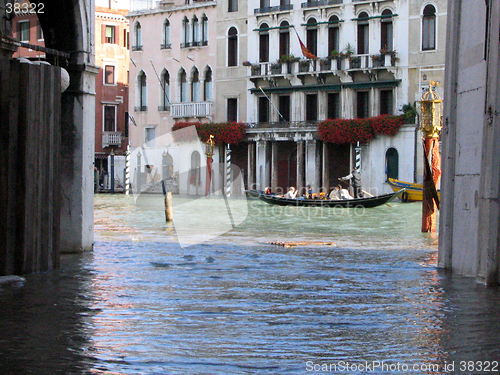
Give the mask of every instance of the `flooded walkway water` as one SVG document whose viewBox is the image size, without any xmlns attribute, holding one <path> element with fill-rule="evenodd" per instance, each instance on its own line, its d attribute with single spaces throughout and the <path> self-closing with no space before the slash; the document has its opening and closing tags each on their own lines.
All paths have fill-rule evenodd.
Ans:
<svg viewBox="0 0 500 375">
<path fill-rule="evenodd" d="M 333 212 L 278 210 L 257 201 L 249 202 L 248 215 L 241 225 L 208 242 L 182 248 L 177 242 L 174 228 L 165 224 L 162 210 L 135 206 L 132 197 L 99 195 L 95 204 L 96 240 L 94 253 L 63 255 L 61 270 L 26 277 L 26 281 L 0 285 L 0 374 L 297 374 L 320 373 L 351 374 L 391 374 L 500 373 L 500 291 L 477 285 L 470 279 L 446 276 L 436 268 L 437 241 L 420 232 L 421 205 L 396 203 L 356 213 L 350 209 Z M 319 241 L 336 243 L 331 246 L 308 245 L 289 248 L 267 244 L 272 241 Z M 246 201 L 235 199 L 232 204 L 248 207 Z"/>
</svg>

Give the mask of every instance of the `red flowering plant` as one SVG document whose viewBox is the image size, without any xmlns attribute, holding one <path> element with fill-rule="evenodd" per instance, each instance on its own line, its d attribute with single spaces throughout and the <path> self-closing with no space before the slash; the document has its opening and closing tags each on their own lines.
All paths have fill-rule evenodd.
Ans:
<svg viewBox="0 0 500 375">
<path fill-rule="evenodd" d="M 318 124 L 318 130 L 319 136 L 322 141 L 337 144 L 345 144 L 349 143 L 353 144 L 358 142 L 362 143 L 366 143 L 373 139 L 376 135 L 380 135 L 393 136 L 397 134 L 404 121 L 403 116 L 396 116 L 383 115 L 365 119 L 337 119 L 333 120 L 329 119 Z"/>
<path fill-rule="evenodd" d="M 374 135 L 373 131 L 370 126 L 370 123 L 368 119 L 338 119 L 330 120 L 330 119 L 320 123 L 318 126 L 318 132 L 321 140 L 336 144 L 343 144 L 360 142 L 365 143 L 373 139 Z"/>
<path fill-rule="evenodd" d="M 227 144 L 236 144 L 242 142 L 246 135 L 246 129 L 244 124 L 235 122 L 227 123 L 212 123 L 190 122 L 179 122 L 174 125 L 172 129 L 175 141 L 180 142 L 187 141 L 187 139 L 183 139 L 183 133 L 175 131 L 191 126 L 195 126 L 199 137 L 202 142 L 207 142 L 211 134 L 214 136 L 214 141 L 216 145 Z"/>
<path fill-rule="evenodd" d="M 404 121 L 404 117 L 400 116 L 380 115 L 370 119 L 371 125 L 375 134 L 390 136 L 395 136 L 398 132 L 402 125 Z"/>
</svg>

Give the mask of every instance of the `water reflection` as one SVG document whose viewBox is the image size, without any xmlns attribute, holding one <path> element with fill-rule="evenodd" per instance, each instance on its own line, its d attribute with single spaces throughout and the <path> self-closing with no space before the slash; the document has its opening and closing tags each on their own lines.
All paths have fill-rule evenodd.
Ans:
<svg viewBox="0 0 500 375">
<path fill-rule="evenodd" d="M 498 347 L 500 292 L 475 284 L 469 279 L 449 277 L 436 269 L 436 244 L 434 239 L 420 233 L 420 205 L 395 203 L 366 212 L 362 219 L 344 213 L 341 218 L 316 215 L 314 220 L 292 211 L 273 216 L 259 203 L 249 205 L 249 215 L 243 224 L 213 241 L 183 249 L 176 243 L 175 230 L 165 225 L 162 211 L 136 207 L 126 197 L 98 196 L 96 200 L 96 245 L 93 254 L 64 256 L 62 271 L 29 276 L 24 286 L 0 287 L 1 373 L 12 374 L 89 374 L 306 374 L 329 366 L 349 363 L 348 371 L 338 369 L 329 373 L 369 374 L 399 373 L 390 367 L 360 368 L 364 364 L 406 365 L 410 374 L 482 373 L 478 371 L 460 371 L 460 361 L 494 361 L 500 358 Z M 286 248 L 266 244 L 274 240 L 319 240 L 336 242 L 336 246 L 305 246 Z M 455 365 L 455 371 L 448 371 L 450 363 Z"/>
</svg>

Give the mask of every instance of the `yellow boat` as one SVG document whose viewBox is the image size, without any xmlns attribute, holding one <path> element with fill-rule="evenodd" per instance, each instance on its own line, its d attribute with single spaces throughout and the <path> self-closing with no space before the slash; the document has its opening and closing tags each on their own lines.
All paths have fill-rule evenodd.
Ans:
<svg viewBox="0 0 500 375">
<path fill-rule="evenodd" d="M 396 179 L 388 178 L 388 182 L 394 192 L 396 192 L 402 189 L 406 189 L 406 191 L 401 194 L 400 198 L 403 202 L 412 201 L 422 201 L 423 197 L 423 184 L 412 183 L 401 181 Z M 440 193 L 438 189 L 438 196 L 440 200 Z"/>
</svg>

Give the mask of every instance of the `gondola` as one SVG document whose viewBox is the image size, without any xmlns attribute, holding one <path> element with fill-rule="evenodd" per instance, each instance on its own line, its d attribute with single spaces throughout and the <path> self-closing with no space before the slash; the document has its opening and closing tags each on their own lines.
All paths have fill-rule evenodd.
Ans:
<svg viewBox="0 0 500 375">
<path fill-rule="evenodd" d="M 257 191 L 252 191 L 253 196 L 258 196 L 259 199 L 269 204 L 275 205 L 286 206 L 309 207 L 327 207 L 350 208 L 357 208 L 359 207 L 368 208 L 380 206 L 390 202 L 404 192 L 405 188 L 395 193 L 391 193 L 373 197 L 359 198 L 340 200 L 318 199 L 312 199 L 302 198 L 292 199 L 281 197 L 274 195 L 267 195 Z"/>
<path fill-rule="evenodd" d="M 422 201 L 423 197 L 423 184 L 412 183 L 401 181 L 396 179 L 388 178 L 388 182 L 392 189 L 396 192 L 404 188 L 406 191 L 399 198 L 404 202 Z M 440 193 L 438 189 L 438 198 L 440 198 Z"/>
</svg>

